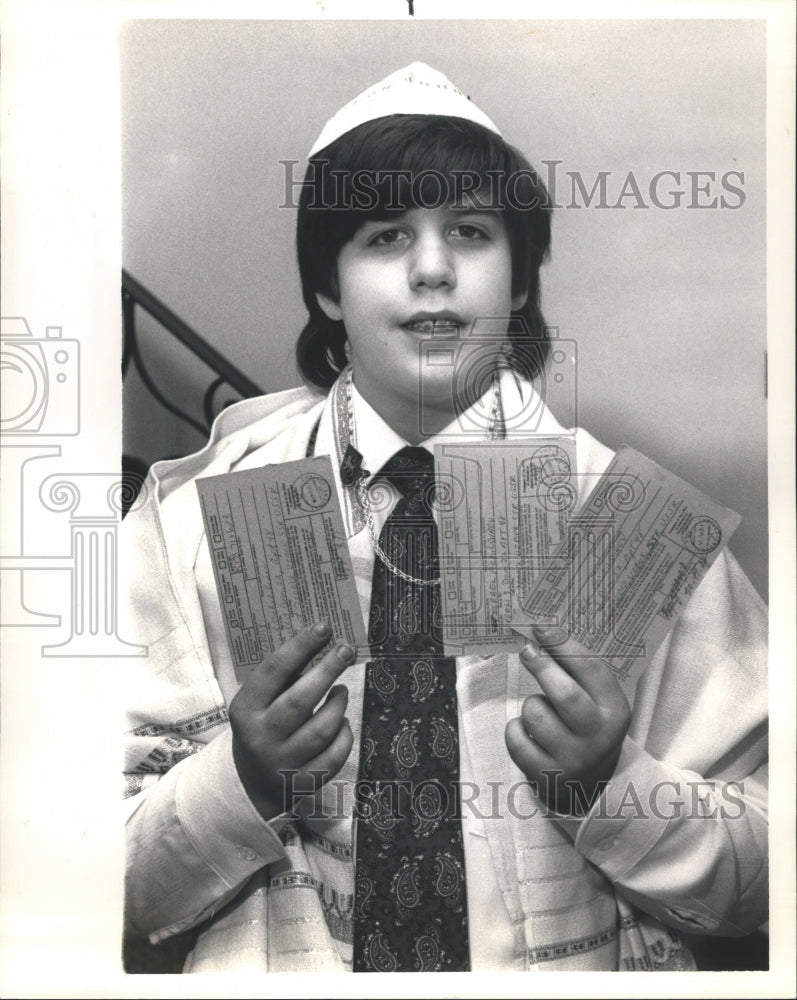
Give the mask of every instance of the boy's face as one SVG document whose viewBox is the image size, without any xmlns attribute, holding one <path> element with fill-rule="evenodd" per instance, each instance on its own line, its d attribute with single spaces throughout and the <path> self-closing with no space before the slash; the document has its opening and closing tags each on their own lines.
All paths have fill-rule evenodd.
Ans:
<svg viewBox="0 0 797 1000">
<path fill-rule="evenodd" d="M 444 207 L 436 209 L 412 209 L 386 221 L 367 221 L 341 249 L 337 262 L 338 301 L 319 294 L 319 304 L 331 319 L 344 321 L 356 387 L 373 407 L 407 440 L 421 439 L 420 428 L 443 427 L 473 399 L 460 399 L 462 379 L 455 376 L 478 351 L 478 368 L 482 371 L 489 365 L 491 352 L 498 356 L 511 312 L 522 307 L 526 295 L 513 297 L 511 249 L 503 218 L 499 212 Z M 473 320 L 491 318 L 489 339 L 480 336 L 468 343 Z M 436 357 L 451 355 L 452 363 L 428 364 L 428 348 L 433 344 Z M 423 422 L 418 407 L 424 406 Z"/>
</svg>

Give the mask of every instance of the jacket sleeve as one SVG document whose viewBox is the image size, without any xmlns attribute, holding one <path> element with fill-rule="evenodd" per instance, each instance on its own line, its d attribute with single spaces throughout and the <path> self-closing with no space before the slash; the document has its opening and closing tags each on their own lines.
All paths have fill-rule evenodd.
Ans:
<svg viewBox="0 0 797 1000">
<path fill-rule="evenodd" d="M 127 784 L 126 860 L 125 931 L 133 938 L 148 937 L 153 944 L 203 922 L 228 902 L 256 871 L 284 855 L 278 832 L 285 821 L 264 822 L 244 791 L 234 766 L 225 700 L 215 676 L 193 580 L 193 564 L 202 536 L 194 483 L 190 477 L 162 502 L 156 475 L 150 474 L 141 506 L 127 516 L 120 535 L 121 625 L 124 635 L 143 646 L 145 655 L 124 661 L 124 700 L 127 728 L 125 773 Z"/>
<path fill-rule="evenodd" d="M 258 869 L 285 856 L 278 832 L 284 820 L 264 821 L 250 801 L 239 780 L 232 758 L 230 730 L 225 731 L 202 749 L 174 765 L 156 784 L 131 799 L 132 810 L 127 820 L 126 911 L 126 930 L 134 936 L 147 936 L 153 944 L 205 921 L 229 901 Z"/>
<path fill-rule="evenodd" d="M 632 725 L 612 780 L 583 820 L 561 820 L 575 838 L 575 848 L 597 867 L 631 903 L 669 925 L 688 933 L 740 936 L 752 932 L 767 920 L 768 884 L 766 615 L 763 603 L 729 553 L 719 558 L 697 590 L 663 647 L 658 651 L 639 684 L 634 700 Z"/>
<path fill-rule="evenodd" d="M 750 933 L 767 920 L 767 858 L 766 765 L 742 779 L 728 782 L 711 779 L 657 760 L 632 741 L 627 740 L 618 769 L 608 789 L 580 827 L 575 842 L 576 849 L 604 873 L 626 899 L 663 922 L 688 933 L 738 936 Z"/>
</svg>

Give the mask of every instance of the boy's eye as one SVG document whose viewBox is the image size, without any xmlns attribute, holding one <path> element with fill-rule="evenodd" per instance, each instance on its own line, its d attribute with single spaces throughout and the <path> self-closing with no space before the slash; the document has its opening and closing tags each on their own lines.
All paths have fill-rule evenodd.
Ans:
<svg viewBox="0 0 797 1000">
<path fill-rule="evenodd" d="M 474 224 L 466 223 L 460 223 L 451 230 L 454 235 L 467 240 L 487 239 L 485 232 Z"/>
<path fill-rule="evenodd" d="M 396 243 L 407 236 L 402 230 L 396 229 L 388 229 L 377 233 L 370 241 L 372 245 L 382 246 L 383 245 L 390 245 Z"/>
</svg>

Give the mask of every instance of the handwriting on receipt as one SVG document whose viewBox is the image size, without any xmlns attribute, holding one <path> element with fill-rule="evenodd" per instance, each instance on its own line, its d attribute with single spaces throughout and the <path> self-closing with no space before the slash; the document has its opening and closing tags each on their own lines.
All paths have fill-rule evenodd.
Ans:
<svg viewBox="0 0 797 1000">
<path fill-rule="evenodd" d="M 515 610 L 533 581 L 565 538 L 570 509 L 573 505 L 571 485 L 576 474 L 576 448 L 573 436 L 454 444 L 448 443 L 435 445 L 441 568 L 441 595 L 445 651 L 447 655 L 488 655 L 519 650 L 518 633 L 513 629 Z"/>
<path fill-rule="evenodd" d="M 531 637 L 530 623 L 558 625 L 608 662 L 622 681 L 635 680 L 667 634 L 689 598 L 738 525 L 740 517 L 629 447 L 622 447 L 616 455 L 581 509 L 570 518 L 565 539 L 547 567 L 521 599 L 515 619 L 518 631 Z"/>
<path fill-rule="evenodd" d="M 334 641 L 345 640 L 356 647 L 367 644 L 344 528 L 328 455 L 196 480 L 219 600 L 236 669 L 257 663 L 304 627 L 320 620 L 330 623 Z"/>
</svg>

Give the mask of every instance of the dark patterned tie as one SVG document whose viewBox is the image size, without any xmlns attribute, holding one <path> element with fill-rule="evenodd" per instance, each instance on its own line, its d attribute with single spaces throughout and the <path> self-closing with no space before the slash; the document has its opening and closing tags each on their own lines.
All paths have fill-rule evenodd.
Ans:
<svg viewBox="0 0 797 1000">
<path fill-rule="evenodd" d="M 357 861 L 354 939 L 354 971 L 465 971 L 470 968 L 465 873 L 459 805 L 459 758 L 455 661 L 442 656 L 440 586 L 409 582 L 389 570 L 377 555 L 374 566 L 369 632 L 372 660 L 366 667 L 359 780 L 357 788 Z M 433 457 L 425 449 L 407 447 L 396 454 L 381 471 L 402 495 L 380 534 L 380 544 L 392 563 L 412 577 L 433 580 L 439 575 L 437 533 L 430 506 L 434 488 Z"/>
</svg>

